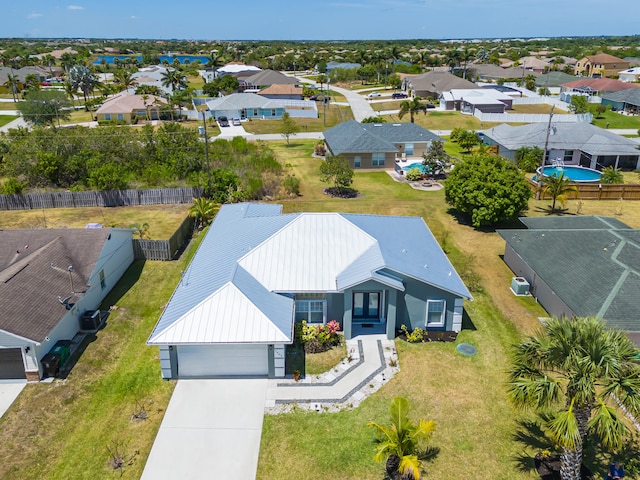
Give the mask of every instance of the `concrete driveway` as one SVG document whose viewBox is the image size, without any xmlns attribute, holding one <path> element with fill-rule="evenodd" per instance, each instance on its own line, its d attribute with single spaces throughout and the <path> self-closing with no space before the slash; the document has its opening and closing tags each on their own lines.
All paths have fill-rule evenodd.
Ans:
<svg viewBox="0 0 640 480">
<path fill-rule="evenodd" d="M 0 380 L 0 418 L 3 416 L 27 384 L 27 380 Z"/>
<path fill-rule="evenodd" d="M 186 479 L 190 480 L 219 479 L 254 480 L 256 475 L 268 379 L 208 379 L 204 380 L 182 380 L 178 381 L 143 472 L 142 480 Z"/>
</svg>

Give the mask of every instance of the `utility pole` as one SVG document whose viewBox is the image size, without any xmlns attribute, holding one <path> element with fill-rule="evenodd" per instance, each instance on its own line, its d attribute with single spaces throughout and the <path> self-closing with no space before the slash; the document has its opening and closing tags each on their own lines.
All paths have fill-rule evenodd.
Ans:
<svg viewBox="0 0 640 480">
<path fill-rule="evenodd" d="M 538 186 L 536 194 L 536 199 L 539 201 L 541 193 L 541 181 L 545 163 L 547 155 L 549 139 L 551 130 L 551 124 L 555 105 L 552 105 L 550 111 L 545 140 L 544 149 L 540 169 L 536 176 L 536 182 Z"/>
<path fill-rule="evenodd" d="M 208 137 L 206 125 L 206 110 L 204 109 L 202 110 L 203 118 L 203 123 L 205 142 L 205 153 L 207 173 L 207 182 L 206 195 L 210 195 L 211 181 L 210 169 L 209 156 L 209 152 Z"/>
</svg>

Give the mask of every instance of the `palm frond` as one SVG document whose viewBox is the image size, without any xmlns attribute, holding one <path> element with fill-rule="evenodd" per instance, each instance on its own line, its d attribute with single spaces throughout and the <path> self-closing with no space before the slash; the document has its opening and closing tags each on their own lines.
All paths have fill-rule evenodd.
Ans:
<svg viewBox="0 0 640 480">
<path fill-rule="evenodd" d="M 606 448 L 615 449 L 620 448 L 625 437 L 629 430 L 625 424 L 618 416 L 614 408 L 607 406 L 604 401 L 599 400 L 595 408 L 595 413 L 591 420 L 587 424 L 588 429 L 596 434 Z"/>
<path fill-rule="evenodd" d="M 547 423 L 547 427 L 552 438 L 558 445 L 571 450 L 576 449 L 582 442 L 582 438 L 579 431 L 578 422 L 574 414 L 573 405 L 572 405 L 567 409 L 559 412 Z"/>
<path fill-rule="evenodd" d="M 398 468 L 399 472 L 406 478 L 410 479 L 419 480 L 421 477 L 421 462 L 417 456 L 418 455 L 406 455 L 401 457 L 400 464 Z"/>
</svg>

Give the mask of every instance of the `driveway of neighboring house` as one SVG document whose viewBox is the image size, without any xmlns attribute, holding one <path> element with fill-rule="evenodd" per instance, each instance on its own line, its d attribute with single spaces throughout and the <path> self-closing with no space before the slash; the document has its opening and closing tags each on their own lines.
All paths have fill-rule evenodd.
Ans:
<svg viewBox="0 0 640 480">
<path fill-rule="evenodd" d="M 331 85 L 331 89 L 345 96 L 351 107 L 353 114 L 355 120 L 359 122 L 368 117 L 376 116 L 376 113 L 364 97 L 360 93 Z"/>
<path fill-rule="evenodd" d="M 143 472 L 142 480 L 186 479 L 193 480 L 216 479 L 253 480 L 256 476 L 268 379 L 255 379 L 232 378 L 226 379 L 179 380 L 176 386 Z"/>
<path fill-rule="evenodd" d="M 26 380 L 0 380 L 0 418 L 3 416 L 27 384 Z"/>
</svg>

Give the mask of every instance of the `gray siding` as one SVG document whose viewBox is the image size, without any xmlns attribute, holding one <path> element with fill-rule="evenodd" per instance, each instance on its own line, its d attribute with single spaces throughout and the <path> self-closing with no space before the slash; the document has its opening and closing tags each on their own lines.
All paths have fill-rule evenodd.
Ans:
<svg viewBox="0 0 640 480">
<path fill-rule="evenodd" d="M 446 310 L 444 327 L 435 327 L 429 329 L 442 330 L 454 330 L 454 313 L 456 313 L 456 302 L 460 297 L 444 291 L 436 287 L 411 279 L 405 281 L 405 290 L 404 294 L 399 293 L 396 326 L 398 329 L 403 323 L 410 330 L 418 327 L 425 328 L 426 320 L 426 312 L 427 300 L 437 300 L 442 299 L 446 301 Z M 457 313 L 461 315 L 459 311 Z"/>
</svg>

